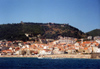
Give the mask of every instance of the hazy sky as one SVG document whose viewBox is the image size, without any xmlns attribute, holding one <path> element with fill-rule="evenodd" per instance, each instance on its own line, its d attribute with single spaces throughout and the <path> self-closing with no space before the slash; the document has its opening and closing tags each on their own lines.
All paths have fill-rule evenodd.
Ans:
<svg viewBox="0 0 100 69">
<path fill-rule="evenodd" d="M 46 23 L 50 22 L 55 23 L 65 23 L 63 24 L 69 23 L 69 25 L 71 25 L 79 29 L 84 32 L 87 32 L 92 30 L 95 29 L 99 28 L 100 30 L 100 0 L 0 0 L 0 24 L 15 23 L 20 23 L 21 21 L 26 22 L 39 22 Z"/>
</svg>

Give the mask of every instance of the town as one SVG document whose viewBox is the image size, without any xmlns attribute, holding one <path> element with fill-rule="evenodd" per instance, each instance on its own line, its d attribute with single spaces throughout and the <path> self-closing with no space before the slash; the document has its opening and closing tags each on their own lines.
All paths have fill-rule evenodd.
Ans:
<svg viewBox="0 0 100 69">
<path fill-rule="evenodd" d="M 76 41 L 78 40 L 77 38 L 69 37 L 64 37 L 60 36 L 57 38 L 59 38 L 58 40 L 48 39 L 47 39 L 43 41 L 43 39 L 42 39 L 39 41 L 38 42 L 34 41 L 28 41 L 24 42 L 20 40 L 11 41 L 3 40 L 0 41 L 0 53 L 1 57 L 3 55 L 11 56 L 12 55 L 17 55 L 22 56 L 27 55 L 25 56 L 32 55 L 30 56 L 35 55 L 48 55 L 63 54 L 89 54 L 96 53 L 100 53 L 100 36 L 95 36 L 92 40 L 92 36 L 88 36 L 87 39 L 89 39 L 89 41 L 85 41 L 82 39 L 79 40 L 81 41 Z M 46 40 L 46 44 L 45 42 Z"/>
</svg>

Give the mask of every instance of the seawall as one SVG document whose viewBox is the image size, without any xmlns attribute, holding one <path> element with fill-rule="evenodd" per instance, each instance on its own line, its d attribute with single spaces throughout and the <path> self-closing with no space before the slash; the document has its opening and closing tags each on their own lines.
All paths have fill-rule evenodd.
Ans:
<svg viewBox="0 0 100 69">
<path fill-rule="evenodd" d="M 85 55 L 73 54 L 63 54 L 59 55 L 45 55 L 42 57 L 49 58 L 91 58 L 91 55 Z"/>
<path fill-rule="evenodd" d="M 61 54 L 57 55 L 43 55 L 39 56 L 40 57 L 47 58 L 91 58 L 91 55 L 90 54 L 86 55 L 80 54 Z M 19 55 L 1 55 L 0 57 L 32 57 L 37 58 L 38 56 L 38 55 L 23 55 L 25 56 Z"/>
</svg>

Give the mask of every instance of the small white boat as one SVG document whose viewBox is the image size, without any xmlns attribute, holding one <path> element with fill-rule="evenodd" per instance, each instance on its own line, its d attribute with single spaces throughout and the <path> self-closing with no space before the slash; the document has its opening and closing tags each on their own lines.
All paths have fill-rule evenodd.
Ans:
<svg viewBox="0 0 100 69">
<path fill-rule="evenodd" d="M 39 59 L 43 59 L 43 57 L 36 57 Z"/>
</svg>

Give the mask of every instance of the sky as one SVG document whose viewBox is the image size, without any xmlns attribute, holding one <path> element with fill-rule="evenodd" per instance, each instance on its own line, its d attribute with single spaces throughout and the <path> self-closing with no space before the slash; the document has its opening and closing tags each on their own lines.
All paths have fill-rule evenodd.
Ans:
<svg viewBox="0 0 100 69">
<path fill-rule="evenodd" d="M 84 32 L 88 32 L 94 29 L 100 29 L 100 0 L 0 0 L 0 24 L 15 23 L 20 23 L 21 21 L 26 22 L 32 22 L 47 23 L 51 22 L 53 23 L 68 24 L 75 27 Z"/>
</svg>

